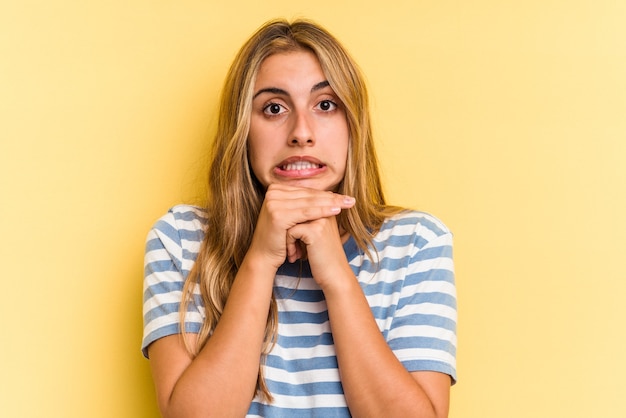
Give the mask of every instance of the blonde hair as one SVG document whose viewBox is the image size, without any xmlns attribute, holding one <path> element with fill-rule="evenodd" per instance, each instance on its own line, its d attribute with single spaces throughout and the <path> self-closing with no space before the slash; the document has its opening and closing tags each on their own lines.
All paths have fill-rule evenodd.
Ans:
<svg viewBox="0 0 626 418">
<path fill-rule="evenodd" d="M 275 20 L 266 23 L 253 34 L 240 50 L 230 68 L 221 95 L 218 123 L 212 151 L 212 161 L 209 172 L 209 198 L 207 204 L 208 217 L 204 239 L 195 263 L 184 285 L 180 313 L 181 328 L 184 333 L 186 311 L 193 298 L 193 289 L 198 286 L 205 309 L 206 317 L 199 333 L 199 343 L 192 355 L 196 355 L 208 340 L 222 313 L 236 274 L 249 247 L 265 193 L 249 167 L 247 142 L 254 85 L 260 64 L 270 55 L 307 49 L 315 54 L 330 85 L 344 105 L 350 136 L 346 173 L 336 192 L 356 197 L 356 206 L 338 215 L 339 226 L 351 234 L 360 249 L 370 257 L 372 247 L 372 237 L 387 216 L 399 209 L 386 205 L 380 180 L 370 121 L 367 88 L 359 69 L 347 52 L 331 34 L 315 23 L 305 20 L 297 20 L 290 23 L 285 20 Z M 265 331 L 265 337 L 256 391 L 267 401 L 273 400 L 263 378 L 263 363 L 275 341 L 278 323 L 276 301 L 272 298 Z"/>
</svg>

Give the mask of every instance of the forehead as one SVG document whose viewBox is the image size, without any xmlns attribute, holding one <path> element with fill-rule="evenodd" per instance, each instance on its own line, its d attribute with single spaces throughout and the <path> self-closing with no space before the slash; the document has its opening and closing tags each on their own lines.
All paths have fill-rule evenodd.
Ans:
<svg viewBox="0 0 626 418">
<path fill-rule="evenodd" d="M 297 79 L 303 82 L 310 79 L 314 83 L 325 80 L 325 76 L 318 59 L 315 54 L 307 50 L 299 50 L 297 51 L 273 54 L 264 59 L 259 68 L 255 83 L 257 87 L 268 87 L 263 84 L 269 83 L 271 84 L 280 83 L 285 83 L 291 80 Z"/>
</svg>

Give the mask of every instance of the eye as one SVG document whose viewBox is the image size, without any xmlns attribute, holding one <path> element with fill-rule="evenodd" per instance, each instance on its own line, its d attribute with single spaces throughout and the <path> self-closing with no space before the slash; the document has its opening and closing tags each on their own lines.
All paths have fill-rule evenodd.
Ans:
<svg viewBox="0 0 626 418">
<path fill-rule="evenodd" d="M 321 100 L 316 107 L 325 112 L 328 112 L 333 110 L 337 108 L 337 104 L 330 100 Z"/>
<path fill-rule="evenodd" d="M 263 110 L 264 113 L 271 116 L 278 115 L 283 113 L 287 110 L 281 105 L 276 103 L 270 103 L 264 107 Z"/>
</svg>

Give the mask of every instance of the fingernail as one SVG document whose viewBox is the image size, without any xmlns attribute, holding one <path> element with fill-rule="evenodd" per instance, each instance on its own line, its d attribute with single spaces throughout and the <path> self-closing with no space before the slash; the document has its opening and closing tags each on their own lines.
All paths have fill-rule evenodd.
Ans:
<svg viewBox="0 0 626 418">
<path fill-rule="evenodd" d="M 355 202 L 355 198 L 350 196 L 345 196 L 344 199 L 344 203 L 347 204 L 354 204 Z"/>
<path fill-rule="evenodd" d="M 341 210 L 341 208 L 337 207 L 333 207 L 330 209 L 332 213 L 339 213 Z"/>
</svg>

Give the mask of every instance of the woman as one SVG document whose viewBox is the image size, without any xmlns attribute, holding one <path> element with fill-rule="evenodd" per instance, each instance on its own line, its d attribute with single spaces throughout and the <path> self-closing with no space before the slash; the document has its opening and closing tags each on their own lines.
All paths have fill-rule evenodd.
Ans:
<svg viewBox="0 0 626 418">
<path fill-rule="evenodd" d="M 160 409 L 165 417 L 210 416 L 447 417 L 450 385 L 455 380 L 456 304 L 451 254 L 452 234 L 435 218 L 427 214 L 386 206 L 381 186 L 370 126 L 366 87 L 356 65 L 336 39 L 318 25 L 307 21 L 265 23 L 243 46 L 232 65 L 223 90 L 209 178 L 208 207 L 175 206 L 157 223 L 148 236 L 145 265 L 143 351 L 150 360 Z"/>
</svg>

